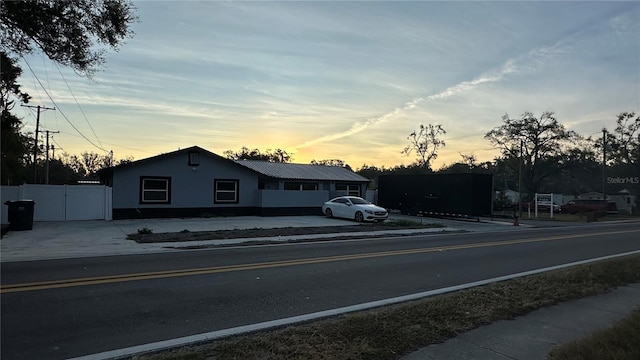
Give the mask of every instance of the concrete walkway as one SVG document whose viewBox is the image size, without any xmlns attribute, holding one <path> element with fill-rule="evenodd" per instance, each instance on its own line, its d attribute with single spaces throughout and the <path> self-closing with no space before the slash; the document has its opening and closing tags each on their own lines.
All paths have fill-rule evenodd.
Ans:
<svg viewBox="0 0 640 360">
<path fill-rule="evenodd" d="M 609 327 L 619 320 L 623 318 L 640 305 L 640 284 L 634 284 L 614 290 L 609 293 L 566 302 L 553 306 L 537 310 L 527 315 L 511 320 L 499 321 L 464 333 L 442 344 L 432 345 L 405 356 L 400 360 L 438 360 L 442 359 L 471 360 L 538 360 L 545 359 L 554 346 L 584 337 L 595 331 Z"/>
</svg>

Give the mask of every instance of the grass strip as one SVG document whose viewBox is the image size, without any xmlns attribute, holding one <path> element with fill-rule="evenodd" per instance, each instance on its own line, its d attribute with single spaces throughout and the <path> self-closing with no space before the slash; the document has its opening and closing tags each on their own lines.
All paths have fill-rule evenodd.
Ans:
<svg viewBox="0 0 640 360">
<path fill-rule="evenodd" d="M 640 307 L 637 307 L 632 313 L 609 328 L 597 331 L 581 339 L 567 343 L 553 349 L 548 356 L 547 360 L 635 360 L 640 359 Z"/>
<path fill-rule="evenodd" d="M 634 255 L 511 280 L 429 298 L 288 327 L 234 337 L 200 345 L 182 348 L 161 353 L 138 356 L 134 359 L 164 360 L 185 359 L 195 360 L 254 359 L 376 359 L 394 359 L 428 345 L 442 342 L 459 334 L 498 320 L 511 319 L 537 309 L 565 301 L 602 293 L 630 283 L 640 282 L 640 256 Z"/>
<path fill-rule="evenodd" d="M 405 221 L 390 221 L 382 223 L 377 223 L 353 225 L 301 227 L 265 228 L 241 229 L 206 231 L 190 231 L 186 229 L 180 232 L 162 233 L 154 233 L 152 229 L 139 229 L 138 234 L 129 234 L 126 238 L 141 243 L 180 242 L 188 241 L 207 240 L 235 239 L 240 238 L 256 238 L 301 235 L 329 234 L 334 233 L 350 233 L 391 230 L 410 229 L 441 228 L 445 226 L 437 223 L 428 223 L 424 224 L 419 222 Z"/>
</svg>

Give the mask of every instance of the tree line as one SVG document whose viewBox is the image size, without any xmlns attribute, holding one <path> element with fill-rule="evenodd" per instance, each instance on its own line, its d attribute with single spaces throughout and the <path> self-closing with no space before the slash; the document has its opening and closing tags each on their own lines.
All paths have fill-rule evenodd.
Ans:
<svg viewBox="0 0 640 360">
<path fill-rule="evenodd" d="M 640 117 L 634 112 L 623 112 L 615 116 L 615 128 L 611 131 L 603 128 L 602 135 L 585 137 L 566 128 L 556 117 L 553 112 L 543 112 L 539 117 L 530 112 L 525 112 L 519 117 L 513 118 L 506 114 L 502 117 L 502 124 L 486 133 L 484 137 L 500 154 L 491 161 L 479 163 L 474 154 L 461 154 L 461 161 L 447 165 L 436 171 L 431 168 L 431 161 L 437 157 L 438 149 L 446 145 L 440 137 L 446 133 L 440 125 L 422 125 L 407 137 L 409 144 L 402 152 L 406 154 L 416 153 L 416 160 L 412 165 L 388 168 L 364 165 L 357 172 L 375 182 L 379 175 L 394 174 L 448 173 L 490 173 L 494 175 L 494 187 L 498 191 L 521 189 L 525 200 L 530 200 L 535 193 L 558 193 L 578 195 L 586 192 L 603 190 L 603 182 L 608 195 L 620 189 L 610 189 L 610 178 L 619 179 L 631 193 L 639 193 L 640 159 Z"/>
</svg>

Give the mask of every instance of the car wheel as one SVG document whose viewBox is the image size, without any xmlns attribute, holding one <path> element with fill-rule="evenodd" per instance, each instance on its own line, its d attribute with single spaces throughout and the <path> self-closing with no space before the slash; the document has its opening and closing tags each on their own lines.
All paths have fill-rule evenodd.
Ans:
<svg viewBox="0 0 640 360">
<path fill-rule="evenodd" d="M 333 217 L 333 214 L 331 209 L 327 208 L 325 213 L 326 217 L 331 218 Z"/>
<path fill-rule="evenodd" d="M 363 222 L 364 220 L 364 218 L 362 212 L 359 211 L 355 213 L 355 221 L 358 222 Z"/>
</svg>

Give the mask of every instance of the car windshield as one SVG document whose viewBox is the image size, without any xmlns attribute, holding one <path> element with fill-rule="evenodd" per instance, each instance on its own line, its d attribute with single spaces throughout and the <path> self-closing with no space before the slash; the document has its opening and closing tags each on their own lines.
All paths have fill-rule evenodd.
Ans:
<svg viewBox="0 0 640 360">
<path fill-rule="evenodd" d="M 352 203 L 355 204 L 369 204 L 369 202 L 363 199 L 359 198 L 349 198 Z"/>
</svg>

